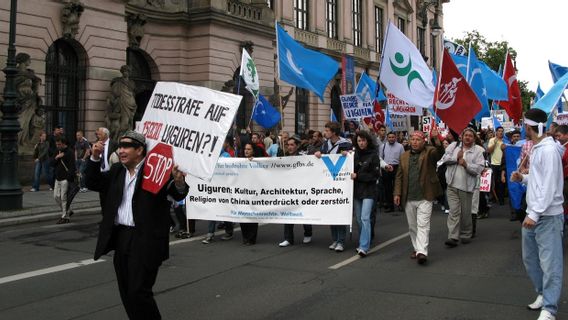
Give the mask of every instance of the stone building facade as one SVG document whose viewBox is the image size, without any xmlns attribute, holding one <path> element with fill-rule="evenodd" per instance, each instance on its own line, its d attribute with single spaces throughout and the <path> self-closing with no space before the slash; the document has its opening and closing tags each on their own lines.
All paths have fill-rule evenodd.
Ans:
<svg viewBox="0 0 568 320">
<path fill-rule="evenodd" d="M 140 119 L 156 81 L 173 81 L 243 94 L 245 98 L 237 117 L 237 125 L 244 128 L 251 119 L 252 100 L 243 91 L 237 80 L 242 49 L 247 47 L 251 51 L 260 75 L 261 93 L 276 100 L 275 91 L 282 96 L 292 92 L 285 106 L 283 117 L 284 130 L 292 132 L 307 128 L 322 129 L 341 93 L 340 75 L 330 82 L 322 103 L 315 95 L 304 90 L 293 90 L 288 83 L 275 82 L 275 20 L 280 21 L 289 34 L 309 47 L 327 54 L 340 62 L 342 54 L 354 57 L 356 76 L 365 71 L 375 79 L 378 73 L 382 40 L 389 19 L 401 27 L 407 36 L 416 43 L 431 64 L 440 57 L 441 37 L 429 36 L 436 6 L 424 4 L 433 0 L 146 0 L 18 0 L 16 52 L 25 52 L 31 56 L 30 67 L 41 80 L 39 92 L 46 114 L 46 131 L 50 132 L 55 124 L 62 125 L 70 138 L 76 130 L 85 130 L 88 140 L 95 140 L 94 131 L 104 123 L 111 78 L 120 77 L 120 67 L 126 64 L 132 67 L 131 78 L 135 81 L 137 110 L 135 120 Z M 10 1 L 0 1 L 0 40 L 0 65 L 4 66 L 6 62 Z M 442 3 L 450 0 L 439 0 L 438 21 L 442 25 Z M 0 87 L 4 88 L 4 77 L 0 77 Z"/>
</svg>

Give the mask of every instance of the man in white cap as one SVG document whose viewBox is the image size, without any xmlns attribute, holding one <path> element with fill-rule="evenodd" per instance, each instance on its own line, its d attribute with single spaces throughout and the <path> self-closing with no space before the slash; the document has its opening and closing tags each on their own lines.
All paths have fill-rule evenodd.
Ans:
<svg viewBox="0 0 568 320">
<path fill-rule="evenodd" d="M 547 137 L 545 131 L 547 116 L 545 112 L 537 108 L 526 111 L 524 123 L 527 135 L 535 143 L 530 158 L 529 174 L 523 174 L 517 171 L 512 173 L 511 181 L 521 181 L 527 185 L 527 215 L 522 225 L 522 244 L 523 260 L 527 273 L 533 284 L 538 295 L 535 301 L 527 306 L 532 310 L 541 310 L 538 320 L 552 320 L 556 319 L 563 280 L 563 250 L 562 241 L 564 220 L 563 215 L 563 198 L 562 189 L 563 185 L 562 164 L 561 158 L 564 151 L 563 147 L 556 143 L 552 137 Z"/>
</svg>

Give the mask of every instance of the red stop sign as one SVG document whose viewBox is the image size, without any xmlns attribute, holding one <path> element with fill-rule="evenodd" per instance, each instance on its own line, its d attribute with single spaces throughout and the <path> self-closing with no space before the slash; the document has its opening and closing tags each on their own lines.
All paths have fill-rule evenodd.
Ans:
<svg viewBox="0 0 568 320">
<path fill-rule="evenodd" d="M 173 150 L 171 146 L 161 143 L 159 143 L 147 154 L 144 166 L 143 175 L 142 188 L 156 195 L 168 181 L 173 167 Z"/>
</svg>

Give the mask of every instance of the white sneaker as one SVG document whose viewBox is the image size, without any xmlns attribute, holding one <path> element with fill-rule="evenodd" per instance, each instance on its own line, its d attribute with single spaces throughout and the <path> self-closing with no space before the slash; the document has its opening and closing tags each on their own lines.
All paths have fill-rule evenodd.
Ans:
<svg viewBox="0 0 568 320">
<path fill-rule="evenodd" d="M 37 192 L 38 190 L 34 188 L 32 188 L 31 187 L 30 192 Z"/>
<path fill-rule="evenodd" d="M 450 212 L 451 211 L 447 209 L 443 212 L 446 214 L 449 214 Z"/>
<path fill-rule="evenodd" d="M 287 247 L 291 245 L 291 243 L 287 240 L 282 241 L 280 244 L 279 242 L 279 247 Z"/>
<path fill-rule="evenodd" d="M 306 244 L 307 244 L 311 243 L 312 239 L 313 238 L 309 237 L 305 236 L 303 239 L 303 243 Z"/>
<path fill-rule="evenodd" d="M 555 320 L 556 318 L 555 316 L 550 313 L 550 312 L 546 310 L 542 310 L 538 319 L 536 320 Z"/>
<path fill-rule="evenodd" d="M 527 305 L 527 308 L 531 310 L 540 310 L 543 306 L 544 302 L 543 301 L 543 297 L 542 295 L 538 295 L 533 303 Z"/>
<path fill-rule="evenodd" d="M 335 250 L 338 244 L 338 243 L 334 241 L 328 248 L 331 250 Z"/>
<path fill-rule="evenodd" d="M 338 252 L 343 252 L 344 250 L 343 244 L 339 243 L 338 242 L 335 248 L 335 251 Z"/>
</svg>

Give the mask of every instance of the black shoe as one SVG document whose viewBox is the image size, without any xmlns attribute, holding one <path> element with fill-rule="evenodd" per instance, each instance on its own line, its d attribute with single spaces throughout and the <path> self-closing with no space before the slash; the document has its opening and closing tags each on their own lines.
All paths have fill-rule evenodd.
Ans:
<svg viewBox="0 0 568 320">
<path fill-rule="evenodd" d="M 422 254 L 423 253 L 419 253 L 416 255 L 417 259 L 417 263 L 421 265 L 422 265 L 426 264 L 427 260 L 427 259 L 426 255 Z"/>
<path fill-rule="evenodd" d="M 75 211 L 71 210 L 69 212 L 69 216 L 73 216 L 74 212 Z"/>
<path fill-rule="evenodd" d="M 451 247 L 449 248 L 453 248 L 457 246 L 458 244 L 458 240 L 453 239 L 449 239 L 444 242 L 446 246 Z"/>
</svg>

